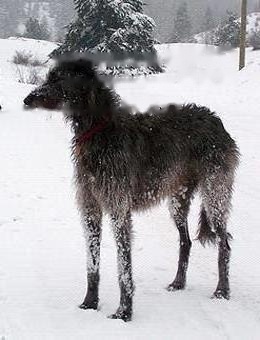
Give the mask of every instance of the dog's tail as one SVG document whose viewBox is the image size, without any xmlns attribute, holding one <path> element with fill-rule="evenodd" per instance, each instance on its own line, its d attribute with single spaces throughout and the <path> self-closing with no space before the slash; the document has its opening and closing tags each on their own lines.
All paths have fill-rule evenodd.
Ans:
<svg viewBox="0 0 260 340">
<path fill-rule="evenodd" d="M 200 213 L 199 226 L 197 237 L 196 239 L 200 241 L 200 243 L 204 246 L 207 244 L 211 244 L 215 245 L 217 239 L 216 234 L 212 229 L 204 206 L 202 205 Z"/>
</svg>

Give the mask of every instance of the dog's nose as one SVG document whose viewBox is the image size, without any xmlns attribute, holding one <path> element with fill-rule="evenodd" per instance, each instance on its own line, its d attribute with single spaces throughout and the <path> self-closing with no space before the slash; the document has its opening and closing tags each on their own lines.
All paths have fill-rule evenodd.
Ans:
<svg viewBox="0 0 260 340">
<path fill-rule="evenodd" d="M 28 106 L 32 105 L 34 98 L 34 96 L 30 94 L 30 95 L 27 96 L 24 100 L 25 101 L 23 101 L 26 106 Z"/>
</svg>

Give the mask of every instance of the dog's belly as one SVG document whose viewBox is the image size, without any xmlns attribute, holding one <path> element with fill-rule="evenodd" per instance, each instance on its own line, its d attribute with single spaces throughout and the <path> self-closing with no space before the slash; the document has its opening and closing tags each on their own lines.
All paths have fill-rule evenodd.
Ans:
<svg viewBox="0 0 260 340">
<path fill-rule="evenodd" d="M 92 196 L 106 212 L 114 211 L 123 207 L 128 210 L 137 211 L 145 210 L 157 205 L 162 201 L 177 194 L 180 195 L 184 195 L 188 188 L 190 179 L 189 174 L 178 167 L 160 173 L 157 171 L 148 171 L 142 176 L 136 175 L 128 180 L 124 179 L 107 177 L 103 175 L 102 177 L 88 173 L 88 175 L 83 178 L 85 182 L 87 178 L 88 188 L 90 191 L 90 200 Z"/>
<path fill-rule="evenodd" d="M 136 211 L 145 210 L 156 205 L 162 201 L 162 200 L 167 198 L 168 196 L 164 191 L 160 192 L 156 190 L 152 189 L 144 192 L 143 192 L 133 195 L 132 200 L 132 210 Z"/>
<path fill-rule="evenodd" d="M 174 173 L 171 173 L 156 180 L 152 180 L 146 184 L 144 183 L 139 185 L 133 193 L 132 196 L 132 209 L 137 211 L 140 210 L 144 210 L 149 208 L 158 204 L 162 201 L 176 194 L 180 195 L 184 195 L 187 190 L 186 180 L 182 177 Z"/>
</svg>

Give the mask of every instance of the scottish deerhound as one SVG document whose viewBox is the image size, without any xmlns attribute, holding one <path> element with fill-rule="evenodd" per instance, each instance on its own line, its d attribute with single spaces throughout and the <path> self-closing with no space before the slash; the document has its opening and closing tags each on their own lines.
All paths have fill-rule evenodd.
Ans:
<svg viewBox="0 0 260 340">
<path fill-rule="evenodd" d="M 188 230 L 187 217 L 192 197 L 196 190 L 200 192 L 202 199 L 198 237 L 203 244 L 207 242 L 217 242 L 219 251 L 218 261 L 219 279 L 214 297 L 229 299 L 230 292 L 228 275 L 230 254 L 229 239 L 230 235 L 227 231 L 227 222 L 230 206 L 235 169 L 238 164 L 239 153 L 234 141 L 225 130 L 220 119 L 206 108 L 193 104 L 180 106 L 172 104 L 161 108 L 151 108 L 145 113 L 132 114 L 131 108 L 121 103 L 118 96 L 101 81 L 91 63 L 83 59 L 61 61 L 49 72 L 46 82 L 26 97 L 24 103 L 28 108 L 39 107 L 50 109 L 63 109 L 66 120 L 70 121 L 74 134 L 72 142 L 72 153 L 75 166 L 75 174 L 77 186 L 77 199 L 81 213 L 87 248 L 87 291 L 84 301 L 80 307 L 84 309 L 98 309 L 98 300 L 101 228 L 102 212 L 110 213 L 117 248 L 120 295 L 120 306 L 111 317 L 129 321 L 132 316 L 132 302 L 134 291 L 131 257 L 132 212 L 146 209 L 157 204 L 163 199 L 168 198 L 171 216 L 177 227 L 180 237 L 180 245 L 177 275 L 167 289 L 174 290 L 184 289 L 185 285 L 191 242 Z"/>
</svg>

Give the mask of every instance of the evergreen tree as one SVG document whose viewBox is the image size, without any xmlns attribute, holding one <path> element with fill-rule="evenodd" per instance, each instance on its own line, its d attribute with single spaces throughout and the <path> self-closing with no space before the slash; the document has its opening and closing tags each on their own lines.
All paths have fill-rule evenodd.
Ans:
<svg viewBox="0 0 260 340">
<path fill-rule="evenodd" d="M 240 38 L 240 24 L 238 18 L 235 14 L 231 12 L 227 12 L 228 16 L 223 23 L 220 24 L 216 30 L 215 35 L 215 45 L 220 46 L 224 46 L 237 47 L 239 46 Z"/>
<path fill-rule="evenodd" d="M 255 33 L 254 31 L 250 37 L 250 44 L 253 48 L 253 50 L 260 50 L 260 31 L 256 31 Z"/>
<path fill-rule="evenodd" d="M 62 54 L 68 52 L 83 52 L 89 50 L 89 42 L 91 38 L 91 32 L 92 18 L 96 5 L 96 0 L 74 0 L 75 8 L 77 12 L 77 16 L 76 20 L 72 22 L 68 27 L 67 25 L 68 31 L 66 34 L 64 43 L 57 49 L 52 52 L 51 56 Z"/>
<path fill-rule="evenodd" d="M 54 2 L 50 2 L 46 0 L 24 0 L 26 1 L 24 7 L 25 13 L 25 17 L 28 18 L 37 18 L 41 27 L 42 34 L 41 38 L 36 37 L 38 38 L 37 39 L 49 40 L 54 38 L 54 33 L 55 19 L 53 9 L 51 5 Z"/>
<path fill-rule="evenodd" d="M 178 7 L 174 21 L 174 39 L 178 42 L 187 42 L 191 35 L 191 31 L 192 27 L 188 11 L 187 3 L 185 2 Z"/>
<path fill-rule="evenodd" d="M 50 35 L 49 36 L 49 32 L 46 26 L 47 24 L 41 24 L 37 18 L 29 18 L 26 22 L 25 27 L 25 31 L 23 36 L 27 38 L 34 39 L 48 40 Z"/>
<path fill-rule="evenodd" d="M 50 40 L 51 36 L 51 33 L 48 26 L 48 21 L 46 17 L 47 16 L 43 16 L 40 22 L 40 27 L 42 32 L 42 36 L 41 39 L 44 40 Z"/>
<path fill-rule="evenodd" d="M 136 12 L 143 13 L 143 2 L 140 0 L 128 0 L 127 2 L 134 7 L 134 8 Z"/>
<path fill-rule="evenodd" d="M 155 58 L 156 53 L 154 47 L 155 41 L 153 37 L 153 31 L 155 26 L 154 21 L 143 13 L 142 1 L 138 0 L 120 0 L 74 0 L 77 13 L 77 19 L 69 25 L 67 35 L 66 33 L 65 41 L 60 47 L 51 54 L 51 56 L 68 52 L 108 53 L 116 58 L 126 58 L 130 56 L 141 56 L 145 54 L 150 54 L 151 58 Z"/>
</svg>

